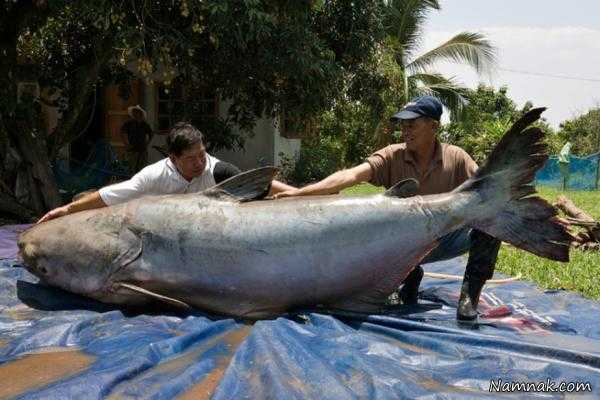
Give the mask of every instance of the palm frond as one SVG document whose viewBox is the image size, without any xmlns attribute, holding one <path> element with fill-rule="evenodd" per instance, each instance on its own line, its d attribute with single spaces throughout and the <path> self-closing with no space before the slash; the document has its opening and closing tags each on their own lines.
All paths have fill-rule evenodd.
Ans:
<svg viewBox="0 0 600 400">
<path fill-rule="evenodd" d="M 387 2 L 385 10 L 386 14 L 384 25 L 388 35 L 392 37 L 398 45 L 396 49 L 399 55 L 397 58 L 402 58 L 401 66 L 405 66 L 407 59 L 418 49 L 422 36 L 422 28 L 428 15 L 431 10 L 440 10 L 439 0 L 391 0 Z"/>
<path fill-rule="evenodd" d="M 407 69 L 413 72 L 425 71 L 429 67 L 439 61 L 447 60 L 469 65 L 479 73 L 491 71 L 496 63 L 496 49 L 485 36 L 479 33 L 467 32 L 463 32 L 458 34 L 443 44 L 429 51 L 408 64 Z"/>
<path fill-rule="evenodd" d="M 464 108 L 468 103 L 468 88 L 463 86 L 452 77 L 448 78 L 436 73 L 422 73 L 409 76 L 410 85 L 413 89 L 412 97 L 425 94 L 437 97 L 442 103 L 451 113 L 454 118 L 459 117 Z"/>
</svg>

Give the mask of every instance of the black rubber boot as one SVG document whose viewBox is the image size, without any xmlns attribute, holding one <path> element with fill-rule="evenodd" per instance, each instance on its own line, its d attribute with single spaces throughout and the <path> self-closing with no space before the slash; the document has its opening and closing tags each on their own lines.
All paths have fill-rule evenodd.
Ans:
<svg viewBox="0 0 600 400">
<path fill-rule="evenodd" d="M 477 307 L 482 289 L 486 281 L 492 277 L 494 271 L 501 242 L 493 237 L 483 232 L 474 229 L 471 234 L 471 246 L 460 295 L 457 310 L 457 318 L 460 320 L 473 320 L 477 318 Z"/>
<path fill-rule="evenodd" d="M 477 308 L 481 292 L 486 280 L 472 279 L 464 279 L 462 285 L 457 310 L 457 319 L 465 321 L 470 321 L 476 319 L 478 315 Z"/>
<path fill-rule="evenodd" d="M 399 298 L 404 305 L 413 305 L 417 304 L 418 298 L 418 290 L 422 279 L 424 275 L 423 268 L 419 265 L 414 268 L 407 277 L 404 282 L 403 286 L 399 292 Z"/>
</svg>

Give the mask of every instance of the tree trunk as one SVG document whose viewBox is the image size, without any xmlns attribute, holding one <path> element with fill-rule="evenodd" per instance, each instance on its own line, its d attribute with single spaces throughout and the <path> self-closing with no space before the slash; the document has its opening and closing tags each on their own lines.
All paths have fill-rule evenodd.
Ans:
<svg viewBox="0 0 600 400">
<path fill-rule="evenodd" d="M 557 199 L 556 206 L 564 212 L 570 217 L 578 221 L 587 231 L 588 235 L 593 241 L 600 242 L 600 224 L 592 217 L 588 214 L 577 207 L 575 205 L 570 199 L 565 196 L 560 195 Z"/>
<path fill-rule="evenodd" d="M 34 222 L 36 218 L 34 212 L 28 208 L 23 206 L 13 197 L 1 191 L 0 192 L 0 215 L 10 216 L 15 218 L 22 222 Z"/>
<path fill-rule="evenodd" d="M 12 119 L 8 121 L 3 118 L 0 122 L 1 127 L 0 129 L 6 133 L 17 150 L 22 161 L 23 165 L 27 172 L 27 179 L 30 189 L 30 195 L 32 200 L 30 205 L 36 213 L 42 214 L 47 210 L 60 206 L 62 202 L 55 179 L 45 147 L 46 140 L 42 137 L 38 138 L 34 137 L 31 128 Z"/>
<path fill-rule="evenodd" d="M 0 107 L 0 133 L 18 152 L 23 162 L 22 168 L 25 168 L 34 211 L 40 214 L 46 210 L 61 205 L 60 197 L 47 155 L 45 137 L 33 137 L 33 129 L 36 121 L 19 120 L 16 110 L 18 102 L 17 93 L 17 82 L 20 76 L 20 70 L 28 68 L 19 63 L 16 50 L 17 40 L 22 29 L 34 19 L 39 23 L 43 22 L 47 16 L 45 1 L 38 2 L 19 2 L 14 4 L 8 13 L 3 16 L 0 32 L 0 84 L 2 88 L 2 103 Z M 30 217 L 28 208 L 19 203 L 15 198 L 8 196 L 0 204 L 0 210 L 13 214 Z"/>
<path fill-rule="evenodd" d="M 29 132 L 15 135 L 15 142 L 19 148 L 21 157 L 28 166 L 29 177 L 33 195 L 40 196 L 43 201 L 43 209 L 38 211 L 43 212 L 48 209 L 52 209 L 61 205 L 62 203 L 53 171 L 48 157 L 43 138 L 36 138 Z"/>
<path fill-rule="evenodd" d="M 17 81 L 29 67 L 19 64 L 16 52 L 17 39 L 23 26 L 34 17 L 41 24 L 44 17 L 38 7 L 45 8 L 45 2 L 22 2 L 13 6 L 10 19 L 6 16 L 0 18 L 5 24 L 0 28 L 0 88 L 4 104 L 0 104 L 0 135 L 16 149 L 22 161 L 21 168 L 27 172 L 22 182 L 29 190 L 29 206 L 36 214 L 41 215 L 46 211 L 61 205 L 62 201 L 51 165 L 51 161 L 57 153 L 58 149 L 78 134 L 77 128 L 81 113 L 90 94 L 94 90 L 100 69 L 108 62 L 112 53 L 111 41 L 107 37 L 96 42 L 95 55 L 71 72 L 74 78 L 70 80 L 69 106 L 52 137 L 54 146 L 49 144 L 46 133 L 35 129 L 37 122 L 17 115 Z M 0 203 L 0 212 L 14 213 L 16 209 L 21 210 L 17 215 L 23 216 L 27 215 L 19 199 L 9 196 Z"/>
</svg>

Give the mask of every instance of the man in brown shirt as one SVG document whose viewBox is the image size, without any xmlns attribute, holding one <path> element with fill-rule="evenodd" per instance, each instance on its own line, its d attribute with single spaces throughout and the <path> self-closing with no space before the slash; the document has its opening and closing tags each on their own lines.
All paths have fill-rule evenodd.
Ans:
<svg viewBox="0 0 600 400">
<path fill-rule="evenodd" d="M 420 185 L 419 194 L 423 195 L 443 193 L 451 191 L 475 174 L 478 166 L 467 153 L 459 147 L 439 142 L 435 139 L 433 151 L 433 157 L 428 165 L 422 170 L 418 163 L 418 156 L 408 150 L 406 143 L 390 145 L 376 152 L 366 160 L 373 172 L 370 183 L 388 188 L 401 180 L 412 178 L 416 179 Z"/>
<path fill-rule="evenodd" d="M 277 198 L 290 196 L 332 194 L 361 182 L 369 182 L 375 185 L 389 188 L 403 179 L 414 178 L 420 182 L 419 194 L 423 195 L 449 192 L 474 175 L 478 166 L 465 151 L 456 146 L 440 143 L 437 138 L 437 134 L 443 109 L 439 100 L 431 96 L 422 96 L 413 100 L 391 118 L 399 124 L 403 135 L 404 143 L 391 145 L 376 152 L 363 163 L 355 167 L 337 172 L 319 182 L 301 188 L 278 193 Z M 493 274 L 499 248 L 501 242 L 482 232 L 465 228 L 448 234 L 439 240 L 439 245 L 421 263 L 426 263 L 453 258 L 468 251 L 469 257 L 462 285 L 457 311 L 457 318 L 464 320 L 471 320 L 477 318 L 477 306 L 483 285 Z M 417 302 L 419 284 L 423 276 L 423 269 L 419 265 L 408 276 L 400 292 L 400 297 L 404 304 L 413 304 Z"/>
</svg>

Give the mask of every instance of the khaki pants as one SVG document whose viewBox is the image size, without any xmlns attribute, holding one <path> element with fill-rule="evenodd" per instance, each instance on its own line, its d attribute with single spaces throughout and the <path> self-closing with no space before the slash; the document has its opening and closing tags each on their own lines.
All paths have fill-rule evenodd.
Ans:
<svg viewBox="0 0 600 400">
<path fill-rule="evenodd" d="M 139 152 L 131 150 L 127 152 L 127 159 L 130 171 L 133 174 L 135 174 L 145 167 L 148 163 L 148 154 L 147 150 Z"/>
</svg>

